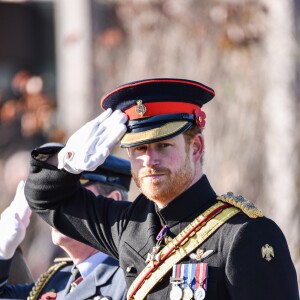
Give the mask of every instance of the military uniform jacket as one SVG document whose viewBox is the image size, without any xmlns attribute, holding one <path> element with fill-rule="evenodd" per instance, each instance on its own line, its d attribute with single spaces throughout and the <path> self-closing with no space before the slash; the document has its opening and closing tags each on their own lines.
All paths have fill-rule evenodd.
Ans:
<svg viewBox="0 0 300 300">
<path fill-rule="evenodd" d="M 204 174 L 200 180 L 165 207 L 159 211 L 154 204 L 143 195 L 138 196 L 134 202 L 112 201 L 101 196 L 96 197 L 90 192 L 81 187 L 78 180 L 80 175 L 74 175 L 49 165 L 35 158 L 38 153 L 35 150 L 31 164 L 30 174 L 25 187 L 25 194 L 31 208 L 50 224 L 62 232 L 103 251 L 119 260 L 121 266 L 125 272 L 128 287 L 145 266 L 146 257 L 156 243 L 156 237 L 163 225 L 167 224 L 169 228 L 168 235 L 173 238 L 199 215 L 216 202 L 216 195 Z M 201 245 L 202 249 L 213 250 L 212 254 L 204 259 L 208 266 L 208 287 L 205 300 L 253 300 L 280 299 L 299 300 L 296 271 L 292 262 L 285 237 L 277 225 L 271 220 L 264 217 L 255 219 L 251 219 L 243 213 L 239 213 L 228 221 Z M 170 271 L 150 292 L 146 299 L 169 299 L 170 289 Z M 268 261 L 262 257 L 262 247 L 267 244 L 274 248 L 274 256 L 272 260 Z M 189 256 L 182 261 L 189 261 Z"/>
<path fill-rule="evenodd" d="M 100 299 L 103 297 L 108 297 L 105 299 L 111 299 L 122 300 L 126 299 L 126 287 L 124 279 L 124 274 L 117 261 L 110 257 L 108 257 L 100 264 L 70 293 L 69 293 L 71 282 L 71 270 L 73 266 L 72 264 L 68 264 L 57 270 L 49 280 L 36 299 L 41 299 L 42 295 L 45 295 L 43 299 L 74 300 L 95 299 Z M 5 280 L 8 275 L 10 263 L 10 260 L 0 260 L 0 299 L 27 299 L 28 296 L 34 285 L 34 283 L 28 284 L 5 285 Z M 56 298 L 47 298 L 45 294 L 49 293 L 52 292 L 49 296 L 53 296 L 53 291 Z"/>
</svg>

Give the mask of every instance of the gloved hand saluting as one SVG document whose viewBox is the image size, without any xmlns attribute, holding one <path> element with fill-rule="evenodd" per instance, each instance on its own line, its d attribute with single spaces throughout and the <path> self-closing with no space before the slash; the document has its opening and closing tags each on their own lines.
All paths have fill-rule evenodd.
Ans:
<svg viewBox="0 0 300 300">
<path fill-rule="evenodd" d="M 16 193 L 14 199 L 11 203 L 9 207 L 4 210 L 1 215 L 0 224 L 0 259 L 8 259 L 12 258 L 16 249 L 23 240 L 25 236 L 26 232 L 26 228 L 28 227 L 30 220 L 31 212 L 24 194 L 24 190 L 25 182 L 21 180 L 18 185 Z"/>
<path fill-rule="evenodd" d="M 122 137 L 126 131 L 126 126 L 127 116 L 119 110 L 113 111 L 109 108 L 93 120 L 87 123 L 72 135 L 68 140 L 65 147 L 58 153 L 58 169 L 64 169 L 70 173 L 77 174 L 87 170 L 93 171 L 94 170 L 103 163 L 109 154 L 111 149 Z"/>
</svg>

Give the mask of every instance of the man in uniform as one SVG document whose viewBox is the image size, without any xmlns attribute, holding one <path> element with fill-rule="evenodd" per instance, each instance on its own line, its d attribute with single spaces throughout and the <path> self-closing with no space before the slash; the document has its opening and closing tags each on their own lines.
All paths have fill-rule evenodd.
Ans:
<svg viewBox="0 0 300 300">
<path fill-rule="evenodd" d="M 11 284 L 25 283 L 29 283 L 33 281 L 33 278 L 31 272 L 25 259 L 23 255 L 23 252 L 20 246 L 16 250 L 12 259 L 12 262 L 11 271 L 9 275 L 8 282 Z"/>
<path fill-rule="evenodd" d="M 29 218 L 31 213 L 24 195 L 23 187 L 24 183 L 21 182 L 14 199 L 10 206 L 3 215 L 4 217 L 0 222 L 1 233 L 0 240 L 0 298 L 11 299 L 76 299 L 80 300 L 87 299 L 119 299 L 121 300 L 126 298 L 126 286 L 124 278 L 124 274 L 117 261 L 106 254 L 100 252 L 94 248 L 66 236 L 52 227 L 52 242 L 62 248 L 69 256 L 70 258 L 56 259 L 56 264 L 51 267 L 47 272 L 41 275 L 35 283 L 14 285 L 5 284 L 10 271 L 11 257 L 17 245 L 21 242 L 25 235 L 26 228 L 29 223 Z M 81 185 L 92 192 L 96 195 L 102 194 L 109 198 L 116 200 L 127 200 L 129 187 L 131 178 L 129 161 L 110 155 L 105 162 L 105 163 L 93 172 L 83 172 L 81 178 Z M 10 223 L 5 216 L 9 216 L 13 223 Z M 10 238 L 6 237 L 5 230 L 9 232 Z"/>
<path fill-rule="evenodd" d="M 31 169 L 25 188 L 26 197 L 32 209 L 54 227 L 72 237 L 108 253 L 117 259 L 125 272 L 129 289 L 127 299 L 185 299 L 232 300 L 299 299 L 296 273 L 284 235 L 275 223 L 266 217 L 249 201 L 232 193 L 217 196 L 202 170 L 202 161 L 204 150 L 204 139 L 202 134 L 206 116 L 201 107 L 214 97 L 214 90 L 196 81 L 172 78 L 159 78 L 138 81 L 126 84 L 115 89 L 102 98 L 101 104 L 105 112 L 85 125 L 72 135 L 63 149 L 37 149 L 32 152 Z M 111 149 L 119 140 L 128 153 L 133 177 L 141 193 L 133 203 L 110 202 L 103 196 L 96 197 L 84 190 L 78 183 L 81 171 L 94 169 L 103 162 Z"/>
</svg>

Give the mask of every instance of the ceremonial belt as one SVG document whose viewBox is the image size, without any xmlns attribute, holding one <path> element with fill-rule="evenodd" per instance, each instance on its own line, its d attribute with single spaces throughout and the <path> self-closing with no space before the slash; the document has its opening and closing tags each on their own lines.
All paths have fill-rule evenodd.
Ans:
<svg viewBox="0 0 300 300">
<path fill-rule="evenodd" d="M 127 294 L 127 300 L 141 300 L 145 298 L 151 290 L 175 264 L 194 250 L 200 245 L 230 218 L 240 212 L 240 209 L 230 205 L 229 203 L 217 202 L 200 215 L 163 248 L 159 254 L 159 260 L 150 262 L 147 265 L 133 282 L 130 287 Z"/>
</svg>

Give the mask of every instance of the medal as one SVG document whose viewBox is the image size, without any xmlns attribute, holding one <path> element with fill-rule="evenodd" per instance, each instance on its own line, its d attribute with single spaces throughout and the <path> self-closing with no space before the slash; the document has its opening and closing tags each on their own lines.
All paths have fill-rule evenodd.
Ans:
<svg viewBox="0 0 300 300">
<path fill-rule="evenodd" d="M 196 272 L 195 276 L 196 280 L 194 295 L 194 299 L 197 300 L 202 300 L 205 298 L 206 294 L 207 287 L 208 269 L 208 264 L 206 263 L 197 263 L 196 266 Z"/>
<path fill-rule="evenodd" d="M 170 299 L 173 300 L 181 300 L 182 298 L 183 293 L 181 287 L 180 289 L 179 285 L 174 284 L 172 287 L 170 294 Z"/>
<path fill-rule="evenodd" d="M 185 274 L 184 279 L 186 279 L 185 283 L 184 284 L 183 294 L 182 299 L 185 300 L 189 300 L 193 299 L 194 295 L 193 291 L 191 287 L 194 280 L 194 273 L 195 271 L 194 264 L 185 264 L 184 273 Z"/>
<path fill-rule="evenodd" d="M 179 264 L 173 266 L 172 275 L 172 276 L 170 279 L 170 283 L 172 284 L 172 288 L 170 294 L 170 299 L 173 300 L 178 300 L 182 299 L 183 292 L 181 288 L 180 289 L 180 285 L 184 283 L 184 278 L 180 275 L 182 275 L 181 265 Z"/>
<path fill-rule="evenodd" d="M 151 262 L 153 265 L 156 261 L 157 263 L 160 259 L 160 255 L 159 251 L 160 249 L 160 245 L 157 245 L 153 247 L 152 252 L 147 254 L 147 257 L 145 262 L 147 263 Z"/>
<path fill-rule="evenodd" d="M 189 300 L 193 299 L 194 294 L 192 289 L 188 286 L 184 288 L 182 294 L 183 292 L 182 296 L 182 300 Z"/>
<path fill-rule="evenodd" d="M 200 300 L 204 300 L 206 296 L 207 287 L 208 269 L 208 263 L 187 263 L 185 264 L 177 264 L 173 266 L 172 275 L 170 279 L 172 286 L 170 294 L 170 299 L 173 300 L 181 299 L 184 300 L 193 300 L 191 299 Z"/>
<path fill-rule="evenodd" d="M 194 295 L 194 299 L 197 300 L 202 300 L 204 299 L 206 294 L 205 290 L 201 287 L 199 287 L 195 290 Z"/>
<path fill-rule="evenodd" d="M 168 230 L 168 226 L 166 225 L 164 225 L 162 229 L 160 231 L 156 238 L 157 242 L 155 246 L 153 247 L 152 252 L 148 253 L 145 262 L 147 263 L 151 262 L 154 267 L 155 262 L 159 262 L 160 258 L 160 255 L 161 243 L 166 234 Z"/>
</svg>

